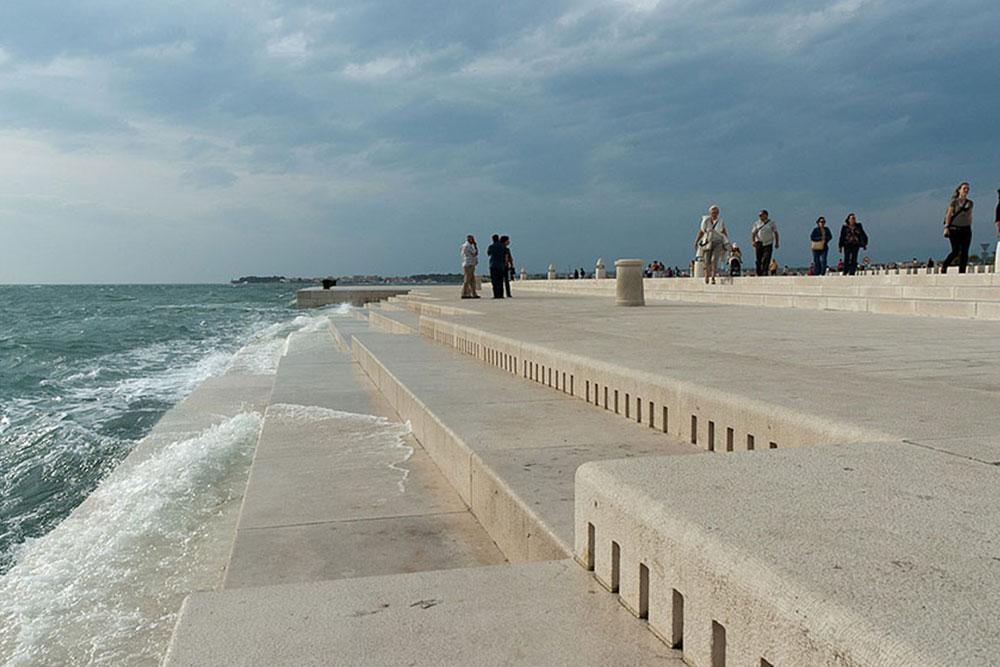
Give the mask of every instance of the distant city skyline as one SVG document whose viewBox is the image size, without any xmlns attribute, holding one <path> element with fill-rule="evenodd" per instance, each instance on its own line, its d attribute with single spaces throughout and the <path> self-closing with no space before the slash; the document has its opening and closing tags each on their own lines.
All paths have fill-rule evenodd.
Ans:
<svg viewBox="0 0 1000 667">
<path fill-rule="evenodd" d="M 767 207 L 781 232 L 780 264 L 809 265 L 809 233 L 818 215 L 826 216 L 835 235 L 848 212 L 856 212 L 871 237 L 870 257 L 877 262 L 943 257 L 949 250 L 940 223 L 956 183 L 969 180 L 976 205 L 972 251 L 996 239 L 993 216 L 1000 179 L 1000 89 L 996 77 L 1000 4 L 983 0 L 872 0 L 808 1 L 601 0 L 487 3 L 273 0 L 269 2 L 124 3 L 119 0 L 7 0 L 0 17 L 0 283 L 219 282 L 241 275 L 314 275 L 458 273 L 458 247 L 469 232 L 485 246 L 491 233 L 509 233 L 516 264 L 538 274 L 548 266 L 593 268 L 595 258 L 637 257 L 682 266 L 691 258 L 698 220 L 710 204 L 719 204 L 733 239 L 746 249 L 757 210 Z"/>
</svg>

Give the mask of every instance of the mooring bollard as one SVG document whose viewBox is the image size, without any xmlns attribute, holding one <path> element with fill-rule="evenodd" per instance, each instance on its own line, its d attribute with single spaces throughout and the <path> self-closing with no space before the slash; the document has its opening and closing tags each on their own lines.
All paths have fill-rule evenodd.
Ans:
<svg viewBox="0 0 1000 667">
<path fill-rule="evenodd" d="M 554 265 L 550 264 L 548 268 L 547 277 L 548 280 L 556 280 L 556 271 Z"/>
<path fill-rule="evenodd" d="M 598 258 L 595 267 L 595 279 L 606 279 L 606 270 L 605 265 L 602 258 Z"/>
<path fill-rule="evenodd" d="M 521 272 L 520 273 L 520 280 L 523 281 L 527 280 L 528 276 L 526 269 L 522 268 Z"/>
<path fill-rule="evenodd" d="M 615 261 L 616 275 L 616 306 L 644 306 L 643 259 L 620 259 Z"/>
</svg>

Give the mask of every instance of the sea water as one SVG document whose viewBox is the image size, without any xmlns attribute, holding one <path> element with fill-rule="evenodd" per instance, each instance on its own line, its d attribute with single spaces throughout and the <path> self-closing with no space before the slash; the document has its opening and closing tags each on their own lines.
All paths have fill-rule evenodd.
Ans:
<svg viewBox="0 0 1000 667">
<path fill-rule="evenodd" d="M 248 411 L 189 437 L 162 444 L 134 465 L 118 466 L 165 412 L 209 377 L 228 373 L 273 375 L 290 332 L 322 328 L 334 311 L 300 313 L 288 308 L 295 291 L 287 285 L 211 286 L 0 286 L 0 665 L 159 664 L 184 594 L 217 585 L 218 563 L 224 560 L 262 416 Z"/>
</svg>

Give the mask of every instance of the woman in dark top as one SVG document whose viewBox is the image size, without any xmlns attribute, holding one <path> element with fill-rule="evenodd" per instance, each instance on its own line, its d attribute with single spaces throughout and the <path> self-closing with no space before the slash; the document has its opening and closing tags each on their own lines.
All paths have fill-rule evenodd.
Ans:
<svg viewBox="0 0 1000 667">
<path fill-rule="evenodd" d="M 946 211 L 944 221 L 944 235 L 949 239 L 951 246 L 951 252 L 942 263 L 941 273 L 946 273 L 949 266 L 957 259 L 959 264 L 959 273 L 966 273 L 972 236 L 971 230 L 973 207 L 973 201 L 968 198 L 969 190 L 969 184 L 963 181 L 956 189 Z"/>
<path fill-rule="evenodd" d="M 855 213 L 849 213 L 841 229 L 838 246 L 844 255 L 844 264 L 843 271 L 844 275 L 856 275 L 858 250 L 867 248 L 868 238 L 861 224 L 857 222 Z"/>
<path fill-rule="evenodd" d="M 832 233 L 826 226 L 825 218 L 821 216 L 816 220 L 816 226 L 812 231 L 810 237 L 812 253 L 813 253 L 813 263 L 815 275 L 825 275 L 827 270 L 827 263 L 829 244 L 832 239 Z"/>
</svg>

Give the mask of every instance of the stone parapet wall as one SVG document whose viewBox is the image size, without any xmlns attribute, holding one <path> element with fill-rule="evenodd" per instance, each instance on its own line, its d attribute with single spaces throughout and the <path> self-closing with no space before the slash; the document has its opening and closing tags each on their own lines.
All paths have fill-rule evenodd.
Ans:
<svg viewBox="0 0 1000 667">
<path fill-rule="evenodd" d="M 983 274 L 912 275 L 898 274 L 810 277 L 790 276 L 725 278 L 715 285 L 707 285 L 698 278 L 648 278 L 644 280 L 645 299 L 649 300 L 714 303 L 719 304 L 849 311 L 883 314 L 991 320 L 1000 320 L 1000 274 Z M 517 286 L 522 290 L 572 295 L 615 296 L 615 280 L 522 280 Z"/>
</svg>

